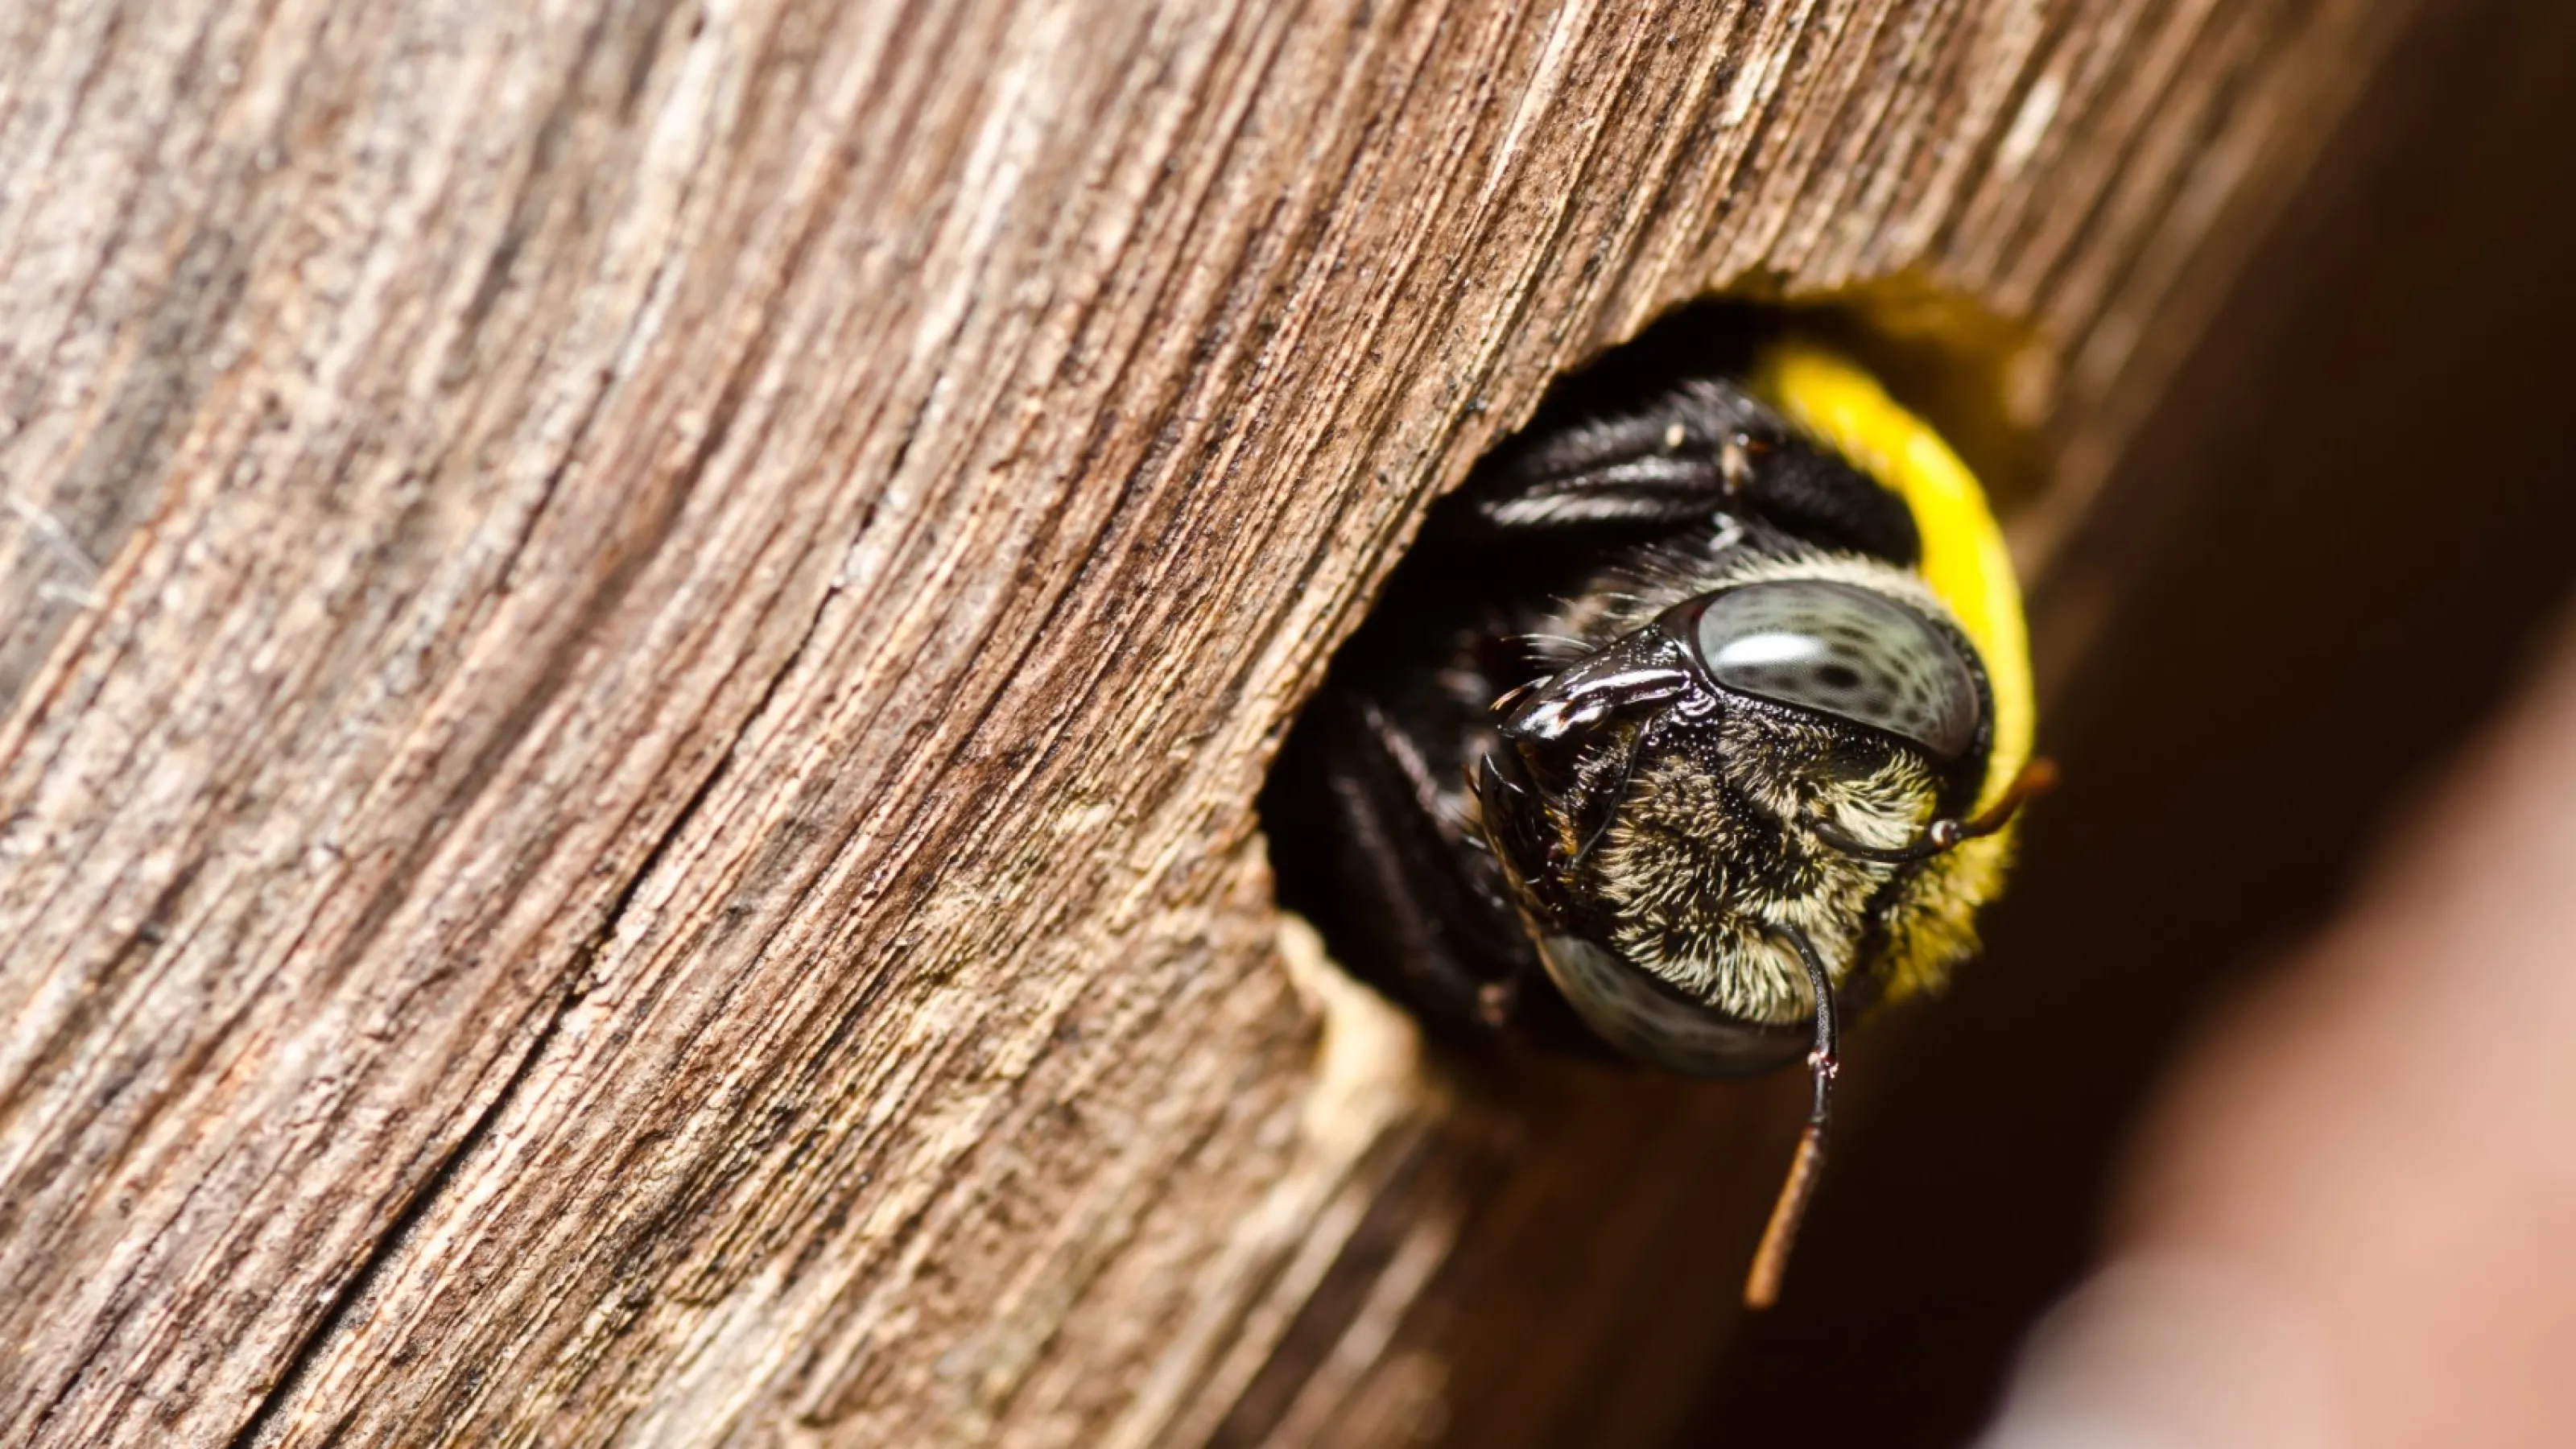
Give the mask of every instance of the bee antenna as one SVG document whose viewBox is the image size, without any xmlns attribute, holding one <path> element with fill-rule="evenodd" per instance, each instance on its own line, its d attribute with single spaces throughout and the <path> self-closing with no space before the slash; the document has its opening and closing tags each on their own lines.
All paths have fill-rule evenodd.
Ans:
<svg viewBox="0 0 2576 1449">
<path fill-rule="evenodd" d="M 2028 761 L 1992 807 L 1969 819 L 1936 818 L 1917 839 L 1896 847 L 1872 847 L 1854 839 L 1830 822 L 1818 816 L 1808 827 L 1827 846 L 1843 854 L 1884 863 L 1905 863 L 1937 856 L 1972 839 L 1991 835 L 2003 829 L 2027 801 L 2055 787 L 2060 775 L 2052 760 L 2041 757 Z"/>
<path fill-rule="evenodd" d="M 1768 930 L 1795 950 L 1809 978 L 1815 1001 L 1814 1043 L 1808 1058 L 1814 1087 L 1811 1109 L 1787 1175 L 1772 1210 L 1745 1282 L 1743 1301 L 1749 1309 L 1764 1310 L 1776 1303 L 1796 1236 L 1821 1177 L 1825 1161 L 1833 1083 L 1839 1071 L 1834 990 L 1823 961 L 1808 938 L 1793 926 L 1773 925 Z"/>
</svg>

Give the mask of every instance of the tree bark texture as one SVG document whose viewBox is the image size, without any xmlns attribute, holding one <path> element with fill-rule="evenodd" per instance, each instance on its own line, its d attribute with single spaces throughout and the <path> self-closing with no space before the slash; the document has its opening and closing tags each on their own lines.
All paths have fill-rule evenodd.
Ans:
<svg viewBox="0 0 2576 1449">
<path fill-rule="evenodd" d="M 2348 96 L 2385 54 L 2405 6 L 2303 0 L 1798 0 L 1794 3 L 942 3 L 36 0 L 0 21 L 0 1258 L 0 1439 L 13 1444 L 1654 1444 L 1718 1340 L 1803 1086 L 1694 1087 L 1569 1066 L 1480 1081 L 1423 1058 L 1406 1027 L 1281 933 L 1251 803 L 1282 730 L 1423 510 L 1570 365 L 1697 296 L 1946 298 L 2018 341 L 2007 374 L 2057 473 L 2018 524 L 2036 566 Z"/>
</svg>

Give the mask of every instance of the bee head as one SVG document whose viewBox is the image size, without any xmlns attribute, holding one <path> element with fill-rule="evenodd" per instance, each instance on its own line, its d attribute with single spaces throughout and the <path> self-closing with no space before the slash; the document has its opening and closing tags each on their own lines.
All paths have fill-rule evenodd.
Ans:
<svg viewBox="0 0 2576 1449">
<path fill-rule="evenodd" d="M 1674 1070 L 1732 1076 L 1778 1067 L 1806 1050 L 1817 1005 L 1813 960 L 1836 989 L 1865 976 L 1866 958 L 1908 907 L 1907 880 L 1922 874 L 1944 813 L 1975 797 L 1992 735 L 1987 683 L 1964 636 L 1930 596 L 1894 571 L 1846 565 L 1745 581 L 1684 600 L 1629 634 L 1497 703 L 1499 747 L 1487 754 L 1476 781 L 1483 830 L 1550 975 L 1586 1024 L 1623 1051 Z"/>
</svg>

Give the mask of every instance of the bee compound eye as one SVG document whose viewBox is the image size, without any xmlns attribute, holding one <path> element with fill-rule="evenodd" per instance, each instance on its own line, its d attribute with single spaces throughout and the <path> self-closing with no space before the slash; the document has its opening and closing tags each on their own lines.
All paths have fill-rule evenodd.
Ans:
<svg viewBox="0 0 2576 1449">
<path fill-rule="evenodd" d="M 1950 760 L 1960 757 L 1976 739 L 1980 710 L 1975 676 L 1956 645 L 1914 607 L 1864 588 L 1832 580 L 1796 579 L 1753 583 L 1713 596 L 1699 614 L 1693 640 L 1709 675 L 1727 689 L 1890 731 Z"/>
<path fill-rule="evenodd" d="M 1550 933 L 1537 938 L 1542 964 L 1568 1003 L 1592 1030 L 1629 1057 L 1672 1071 L 1693 1076 L 1734 1077 L 1767 1071 L 1791 1061 L 1807 1049 L 1804 1030 L 1787 1031 L 1733 1018 L 1649 981 L 1646 974 L 1604 946 L 1582 937 Z"/>
</svg>

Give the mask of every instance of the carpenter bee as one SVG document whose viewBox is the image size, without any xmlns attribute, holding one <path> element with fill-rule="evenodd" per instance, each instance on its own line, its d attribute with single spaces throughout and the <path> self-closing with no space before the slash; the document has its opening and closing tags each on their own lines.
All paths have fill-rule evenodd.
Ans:
<svg viewBox="0 0 2576 1449">
<path fill-rule="evenodd" d="M 2035 713 L 2023 619 L 2011 564 L 1977 482 L 1942 441 L 1845 356 L 1793 337 L 1777 337 L 1647 386 L 1614 369 L 1580 380 L 1444 500 L 1293 730 L 1263 801 L 1285 903 L 1314 919 L 1341 962 L 1444 1033 L 1494 1033 L 1712 1078 L 1752 1075 L 1806 1059 L 1813 1077 L 1813 1111 L 1745 1289 L 1754 1307 L 1770 1303 L 1823 1158 L 1840 1021 L 1875 1004 L 1934 989 L 1974 946 L 1973 914 L 2000 889 L 2016 807 L 2049 778 L 2031 752 Z"/>
</svg>

